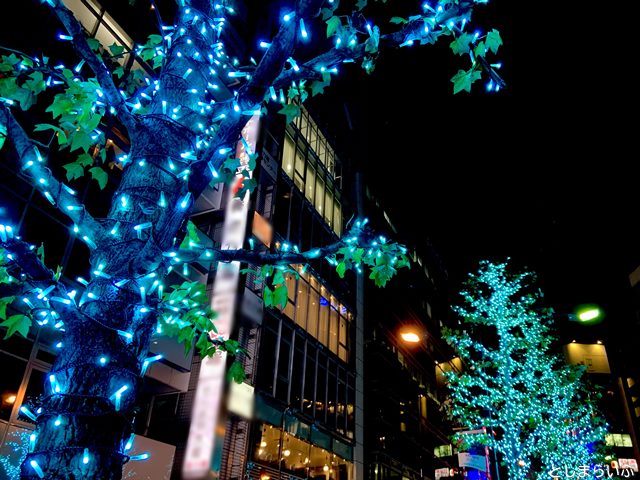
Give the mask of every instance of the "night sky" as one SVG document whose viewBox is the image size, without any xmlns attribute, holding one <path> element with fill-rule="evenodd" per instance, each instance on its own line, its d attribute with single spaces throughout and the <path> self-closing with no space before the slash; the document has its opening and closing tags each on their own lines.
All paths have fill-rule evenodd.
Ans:
<svg viewBox="0 0 640 480">
<path fill-rule="evenodd" d="M 492 0 L 488 6 L 477 8 L 472 27 L 500 29 L 505 45 L 498 55 L 508 88 L 496 95 L 486 93 L 481 83 L 474 84 L 474 93 L 453 95 L 449 78 L 468 64 L 460 57 L 453 57 L 445 41 L 438 47 L 408 48 L 382 56 L 372 77 L 363 74 L 341 84 L 331 95 L 346 98 L 353 129 L 343 141 L 343 148 L 361 161 L 377 194 L 388 207 L 392 220 L 421 240 L 416 228 L 422 228 L 442 255 L 449 270 L 451 287 L 457 290 L 460 280 L 483 259 L 500 261 L 510 257 L 514 266 L 536 271 L 547 301 L 559 312 L 572 312 L 576 304 L 592 302 L 602 305 L 608 316 L 599 327 L 567 325 L 571 334 L 590 342 L 607 334 L 613 343 L 634 337 L 620 330 L 636 322 L 629 305 L 628 275 L 640 262 L 640 247 L 637 243 L 639 183 L 632 146 L 631 103 L 618 81 L 626 67 L 617 58 L 619 37 L 600 17 L 602 12 L 588 2 L 564 1 L 544 6 L 534 1 Z M 340 109 L 338 100 L 328 108 Z"/>
</svg>

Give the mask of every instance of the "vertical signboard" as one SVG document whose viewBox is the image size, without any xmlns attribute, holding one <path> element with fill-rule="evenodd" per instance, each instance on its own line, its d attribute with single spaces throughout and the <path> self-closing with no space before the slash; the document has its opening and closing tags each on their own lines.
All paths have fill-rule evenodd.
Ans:
<svg viewBox="0 0 640 480">
<path fill-rule="evenodd" d="M 226 371 L 226 352 L 218 352 L 215 356 L 203 359 L 199 374 L 184 462 L 182 470 L 183 478 L 192 479 L 202 478 L 208 475 L 211 469 L 215 433 L 218 425 Z M 228 338 L 233 326 L 240 273 L 240 262 L 218 262 L 210 307 L 218 314 L 215 323 L 218 334 Z M 241 199 L 235 196 L 236 188 L 231 188 L 225 212 L 225 219 L 222 240 L 222 249 L 238 249 L 243 247 L 247 222 L 249 195 L 248 191 Z M 248 167 L 248 153 L 254 153 L 258 139 L 260 116 L 253 116 L 243 130 L 242 135 L 252 152 L 246 152 L 243 142 L 239 142 L 236 151 L 236 156 L 241 162 L 240 171 Z M 239 172 L 235 181 L 240 182 L 243 177 Z"/>
</svg>

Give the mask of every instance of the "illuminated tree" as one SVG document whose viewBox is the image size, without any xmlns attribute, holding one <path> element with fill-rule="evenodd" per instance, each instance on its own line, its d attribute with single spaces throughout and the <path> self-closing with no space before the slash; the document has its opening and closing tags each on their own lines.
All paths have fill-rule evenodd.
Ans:
<svg viewBox="0 0 640 480">
<path fill-rule="evenodd" d="M 554 468 L 561 478 L 567 472 L 577 474 L 582 466 L 592 467 L 595 457 L 594 446 L 604 438 L 606 424 L 596 413 L 597 394 L 589 393 L 581 380 L 584 369 L 567 364 L 550 352 L 551 342 L 550 327 L 551 311 L 533 307 L 541 295 L 531 292 L 526 283 L 529 274 L 512 275 L 507 272 L 507 265 L 484 262 L 477 274 L 471 276 L 463 293 L 464 306 L 455 308 L 467 327 L 463 332 L 447 331 L 445 338 L 466 365 L 463 373 L 446 372 L 451 396 L 450 416 L 471 429 L 492 427 L 496 434 L 478 435 L 462 435 L 460 440 L 485 444 L 501 453 L 510 479 L 547 479 Z M 593 470 L 583 478 L 596 478 Z"/>
<path fill-rule="evenodd" d="M 340 273 L 369 269 L 369 277 L 382 287 L 399 268 L 408 264 L 403 247 L 373 234 L 364 220 L 353 221 L 339 242 L 308 251 L 285 245 L 279 251 L 261 252 L 248 247 L 225 251 L 203 245 L 189 216 L 193 203 L 211 183 L 232 183 L 238 201 L 246 201 L 256 183 L 251 174 L 257 159 L 242 130 L 255 116 L 281 114 L 288 121 L 299 114 L 306 97 L 322 93 L 345 63 L 358 63 L 370 73 L 381 50 L 433 43 L 447 36 L 455 54 L 468 56 L 471 66 L 452 77 L 454 92 L 470 89 L 472 83 L 484 76 L 490 91 L 504 86 L 488 56 L 502 44 L 496 29 L 484 35 L 466 31 L 474 5 L 487 0 L 444 0 L 423 6 L 415 16 L 367 24 L 367 0 L 341 4 L 333 0 L 296 0 L 282 17 L 278 31 L 272 39 L 248 39 L 261 47 L 260 56 L 243 64 L 226 55 L 223 32 L 234 7 L 225 0 L 177 0 L 175 20 L 164 24 L 156 6 L 158 31 L 132 53 L 153 66 L 157 74 L 146 78 L 141 69 L 124 70 L 119 60 L 130 52 L 117 45 L 107 46 L 85 36 L 82 26 L 60 0 L 44 0 L 67 31 L 57 39 L 71 44 L 79 59 L 68 68 L 47 56 L 34 57 L 7 48 L 0 60 L 0 146 L 13 151 L 23 177 L 70 220 L 70 233 L 83 241 L 91 252 L 88 279 L 66 280 L 44 265 L 42 250 L 27 244 L 5 221 L 0 228 L 0 280 L 3 292 L 12 291 L 0 300 L 0 313 L 8 334 L 26 335 L 32 324 L 60 330 L 65 334 L 47 383 L 47 394 L 37 411 L 23 410 L 36 421 L 35 440 L 22 468 L 22 478 L 120 478 L 124 461 L 145 459 L 129 457 L 132 409 L 142 376 L 155 357 L 147 357 L 153 334 L 171 335 L 190 348 L 194 341 L 201 355 L 212 355 L 219 350 L 237 353 L 238 343 L 210 332 L 213 315 L 205 299 L 204 285 L 188 282 L 165 289 L 164 281 L 171 268 L 188 268 L 189 262 L 244 262 L 261 267 L 264 280 L 264 299 L 267 306 L 285 305 L 287 296 L 284 277 L 291 265 L 326 260 Z M 65 156 L 74 160 L 63 165 L 68 183 L 88 174 L 104 189 L 113 127 L 126 134 L 131 149 L 115 161 L 122 176 L 105 218 L 95 218 L 70 187 L 54 175 L 57 159 Z M 52 121 L 28 127 L 14 109 L 28 110 L 45 91 Z M 241 369 L 232 366 L 233 377 L 242 377 Z"/>
</svg>

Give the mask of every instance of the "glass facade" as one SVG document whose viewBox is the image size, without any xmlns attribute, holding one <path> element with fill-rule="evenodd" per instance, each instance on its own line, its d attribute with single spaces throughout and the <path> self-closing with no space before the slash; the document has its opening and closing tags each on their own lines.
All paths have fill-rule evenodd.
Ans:
<svg viewBox="0 0 640 480">
<path fill-rule="evenodd" d="M 282 168 L 285 174 L 292 179 L 297 188 L 304 193 L 305 197 L 338 236 L 342 234 L 342 206 L 339 187 L 333 176 L 335 169 L 335 162 L 332 150 L 327 146 L 323 147 L 323 161 L 306 136 L 295 129 L 293 136 L 289 133 L 285 134 L 283 149 Z M 295 135 L 298 140 L 293 140 Z"/>
<path fill-rule="evenodd" d="M 262 391 L 297 410 L 306 418 L 313 420 L 349 439 L 354 439 L 355 421 L 355 375 L 339 360 L 327 352 L 326 348 L 306 333 L 291 325 L 288 320 L 268 315 L 264 320 L 262 331 L 256 386 Z"/>
<path fill-rule="evenodd" d="M 284 310 L 284 314 L 304 329 L 345 362 L 349 362 L 349 344 L 352 316 L 351 312 L 342 304 L 311 274 L 301 271 L 298 280 L 292 275 L 285 276 L 289 296 L 289 300 Z"/>
<path fill-rule="evenodd" d="M 254 458 L 260 463 L 303 478 L 329 480 L 350 480 L 354 479 L 352 463 L 322 447 L 315 445 L 308 440 L 299 438 L 277 427 L 264 424 L 259 427 L 259 431 L 254 448 Z"/>
</svg>

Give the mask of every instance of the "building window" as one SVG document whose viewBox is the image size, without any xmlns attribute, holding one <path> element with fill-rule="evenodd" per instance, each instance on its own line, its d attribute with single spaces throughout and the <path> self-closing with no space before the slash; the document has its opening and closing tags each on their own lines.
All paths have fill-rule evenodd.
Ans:
<svg viewBox="0 0 640 480">
<path fill-rule="evenodd" d="M 285 280 L 288 291 L 289 299 L 283 313 L 328 348 L 344 362 L 349 362 L 349 351 L 350 323 L 352 319 L 352 313 L 342 304 L 312 275 L 302 271 L 298 280 L 292 275 L 286 275 Z"/>
<path fill-rule="evenodd" d="M 439 458 L 453 455 L 452 447 L 449 443 L 448 445 L 441 445 L 434 448 L 434 456 Z"/>
<path fill-rule="evenodd" d="M 313 154 L 314 148 L 307 149 L 298 142 L 297 146 L 290 134 L 285 134 L 282 161 L 282 169 L 287 176 L 292 179 L 297 188 L 304 193 L 305 197 L 338 236 L 342 234 L 342 205 L 331 173 L 325 168 L 319 166 L 323 162 L 317 162 Z M 333 170 L 333 159 L 331 163 Z"/>
<path fill-rule="evenodd" d="M 351 480 L 353 476 L 353 464 L 338 455 L 295 436 L 279 428 L 268 425 L 261 425 L 254 449 L 254 458 L 256 462 L 304 478 L 314 478 L 332 480 Z"/>
<path fill-rule="evenodd" d="M 605 437 L 605 442 L 607 446 L 626 447 L 632 447 L 633 445 L 629 434 L 606 434 Z"/>
</svg>

